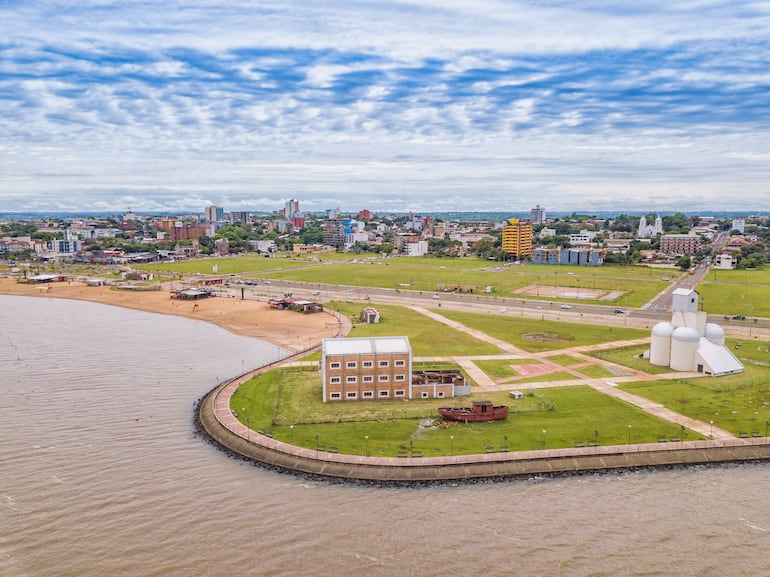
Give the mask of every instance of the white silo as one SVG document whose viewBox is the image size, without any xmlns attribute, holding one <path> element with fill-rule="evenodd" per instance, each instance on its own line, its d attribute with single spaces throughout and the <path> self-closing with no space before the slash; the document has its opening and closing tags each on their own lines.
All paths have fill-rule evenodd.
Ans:
<svg viewBox="0 0 770 577">
<path fill-rule="evenodd" d="M 725 334 L 724 330 L 720 325 L 713 323 L 707 323 L 705 329 L 705 337 L 714 343 L 720 345 L 724 346 L 725 342 Z"/>
<path fill-rule="evenodd" d="M 695 356 L 699 345 L 700 337 L 696 329 L 689 327 L 678 327 L 672 332 L 671 347 L 671 354 L 670 365 L 671 369 L 679 371 L 690 371 L 695 369 Z"/>
<path fill-rule="evenodd" d="M 650 353 L 650 363 L 657 366 L 669 366 L 671 355 L 671 338 L 674 331 L 674 326 L 669 322 L 666 321 L 657 323 L 652 330 Z"/>
</svg>

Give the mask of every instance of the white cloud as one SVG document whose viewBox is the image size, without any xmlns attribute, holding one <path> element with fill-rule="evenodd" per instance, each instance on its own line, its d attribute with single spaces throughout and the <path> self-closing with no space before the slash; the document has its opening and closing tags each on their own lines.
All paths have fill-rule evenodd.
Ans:
<svg viewBox="0 0 770 577">
<path fill-rule="evenodd" d="M 534 200 L 552 209 L 656 202 L 706 208 L 726 197 L 737 205 L 770 209 L 767 192 L 770 125 L 762 112 L 770 106 L 767 42 L 770 7 L 760 2 L 737 5 L 728 1 L 624 2 L 621 8 L 606 3 L 431 0 L 392 2 L 213 2 L 121 3 L 105 0 L 63 9 L 55 4 L 29 3 L 0 10 L 7 34 L 0 52 L 0 134 L 0 211 L 52 207 L 92 208 L 130 203 L 135 210 L 198 210 L 204 201 L 255 209 L 289 196 L 302 197 L 303 205 L 327 203 L 353 209 L 362 201 L 370 206 L 523 210 Z"/>
</svg>

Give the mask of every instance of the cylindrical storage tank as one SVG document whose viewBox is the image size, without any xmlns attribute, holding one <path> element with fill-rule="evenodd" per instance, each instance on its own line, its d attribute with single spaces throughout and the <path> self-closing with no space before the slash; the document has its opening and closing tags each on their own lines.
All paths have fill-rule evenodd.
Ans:
<svg viewBox="0 0 770 577">
<path fill-rule="evenodd" d="M 673 331 L 671 345 L 671 353 L 670 366 L 673 370 L 682 371 L 690 371 L 695 369 L 695 355 L 698 348 L 700 337 L 696 329 L 689 327 L 678 327 Z"/>
<path fill-rule="evenodd" d="M 652 331 L 650 351 L 650 363 L 657 366 L 664 366 L 668 367 L 670 363 L 671 353 L 671 338 L 674 331 L 674 326 L 669 322 L 659 322 L 653 327 Z"/>
<path fill-rule="evenodd" d="M 705 329 L 705 337 L 714 343 L 720 345 L 724 346 L 725 342 L 725 334 L 724 330 L 720 325 L 713 323 L 707 323 Z"/>
</svg>

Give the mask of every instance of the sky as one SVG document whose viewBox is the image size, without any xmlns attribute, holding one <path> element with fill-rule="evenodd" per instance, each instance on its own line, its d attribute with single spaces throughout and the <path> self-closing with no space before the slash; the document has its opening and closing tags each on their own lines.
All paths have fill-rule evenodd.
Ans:
<svg viewBox="0 0 770 577">
<path fill-rule="evenodd" d="M 242 1 L 0 0 L 0 212 L 71 211 L 202 212 L 210 203 L 231 210 L 262 212 L 281 209 L 288 198 L 298 199 L 302 211 L 367 209 L 381 212 L 526 211 L 538 204 L 552 211 L 770 211 L 770 2 L 703 0 L 564 0 Z"/>
</svg>

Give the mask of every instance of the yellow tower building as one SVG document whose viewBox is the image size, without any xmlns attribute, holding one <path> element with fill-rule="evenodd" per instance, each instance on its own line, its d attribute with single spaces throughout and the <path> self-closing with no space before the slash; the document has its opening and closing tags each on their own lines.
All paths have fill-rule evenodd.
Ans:
<svg viewBox="0 0 770 577">
<path fill-rule="evenodd" d="M 533 233 L 531 223 L 520 222 L 518 219 L 510 219 L 509 224 L 503 227 L 502 232 L 502 251 L 517 258 L 517 259 L 528 256 L 533 256 L 532 247 Z"/>
</svg>

